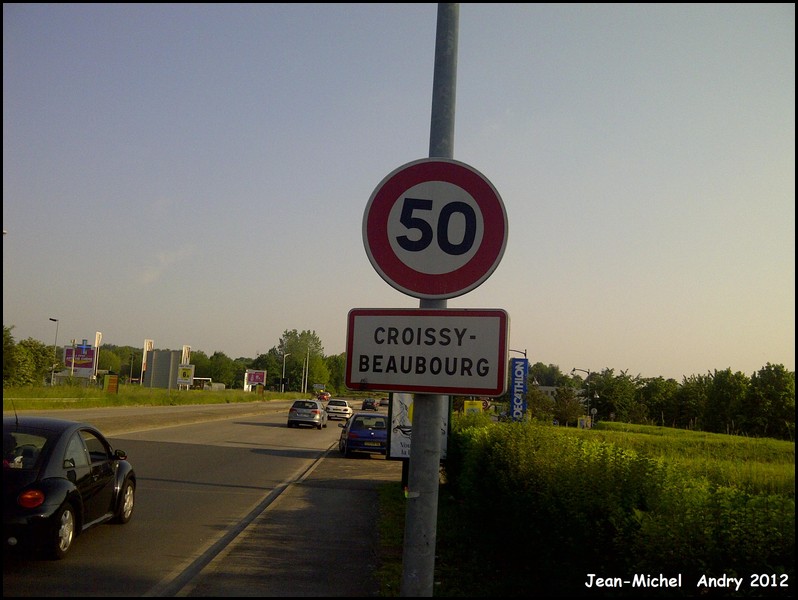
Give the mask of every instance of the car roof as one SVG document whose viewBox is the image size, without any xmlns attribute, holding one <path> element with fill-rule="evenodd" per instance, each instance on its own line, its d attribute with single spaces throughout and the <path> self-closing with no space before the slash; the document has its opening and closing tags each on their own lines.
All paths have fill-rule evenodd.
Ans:
<svg viewBox="0 0 798 600">
<path fill-rule="evenodd" d="M 360 411 L 354 413 L 351 418 L 359 417 L 364 417 L 370 419 L 387 419 L 387 416 L 378 412 L 366 411 Z"/>
<path fill-rule="evenodd" d="M 28 430 L 43 430 L 53 432 L 60 432 L 75 428 L 86 428 L 97 429 L 90 424 L 77 421 L 48 417 L 25 415 L 18 416 L 3 416 L 3 431 Z"/>
</svg>

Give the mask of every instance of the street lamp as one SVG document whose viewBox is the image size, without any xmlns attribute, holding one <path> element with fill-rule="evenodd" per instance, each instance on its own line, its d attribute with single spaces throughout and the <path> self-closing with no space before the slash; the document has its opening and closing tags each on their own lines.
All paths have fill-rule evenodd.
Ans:
<svg viewBox="0 0 798 600">
<path fill-rule="evenodd" d="M 282 372 L 281 383 L 281 394 L 284 393 L 285 370 L 285 365 L 286 357 L 290 355 L 290 353 L 285 353 L 283 356 Z"/>
<path fill-rule="evenodd" d="M 130 364 L 129 379 L 129 383 L 127 384 L 131 385 L 132 383 L 133 363 L 134 356 L 132 352 L 130 355 Z"/>
<path fill-rule="evenodd" d="M 585 380 L 586 388 L 587 406 L 587 414 L 589 415 L 591 414 L 590 409 L 590 403 L 591 397 L 589 387 L 589 378 L 591 374 L 590 370 L 586 370 L 577 368 L 573 368 L 571 372 L 573 374 L 577 371 L 583 372 L 587 374 L 587 378 Z M 598 396 L 596 393 L 595 395 L 596 399 Z"/>
<path fill-rule="evenodd" d="M 54 383 L 54 369 L 57 363 L 57 340 L 58 332 L 59 320 L 55 318 L 49 318 L 49 320 L 56 323 L 55 337 L 54 342 L 54 353 L 53 364 L 51 370 L 51 387 Z"/>
</svg>

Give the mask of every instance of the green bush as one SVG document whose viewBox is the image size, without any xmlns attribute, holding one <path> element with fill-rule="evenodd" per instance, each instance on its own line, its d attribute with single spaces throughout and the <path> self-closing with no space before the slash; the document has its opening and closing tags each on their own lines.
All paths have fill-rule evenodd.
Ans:
<svg viewBox="0 0 798 600">
<path fill-rule="evenodd" d="M 487 595 L 524 595 L 530 588 L 553 595 L 582 595 L 587 572 L 626 577 L 636 573 L 679 573 L 694 586 L 699 576 L 794 573 L 794 446 L 742 438 L 651 427 L 634 431 L 603 431 L 553 427 L 539 423 L 487 423 L 464 417 L 454 417 L 446 464 L 445 507 L 452 520 L 469 526 L 439 534 L 441 540 L 464 548 L 458 560 L 504 576 L 491 577 Z M 754 474 L 762 464 L 768 472 L 778 473 L 779 483 L 762 484 Z M 730 457 L 747 457 L 747 472 L 729 470 Z M 793 486 L 785 490 L 779 486 L 792 478 Z"/>
</svg>

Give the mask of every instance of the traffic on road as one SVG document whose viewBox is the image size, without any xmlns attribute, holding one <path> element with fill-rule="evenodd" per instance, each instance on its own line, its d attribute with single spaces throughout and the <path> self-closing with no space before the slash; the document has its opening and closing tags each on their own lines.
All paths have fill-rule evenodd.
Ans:
<svg viewBox="0 0 798 600">
<path fill-rule="evenodd" d="M 172 424 L 154 429 L 137 430 L 134 426 L 108 438 L 112 446 L 124 448 L 137 473 L 135 515 L 124 527 L 100 526 L 74 544 L 65 560 L 52 561 L 22 553 L 5 553 L 3 581 L 4 596 L 121 596 L 163 596 L 176 595 L 203 574 L 203 570 L 271 505 L 281 494 L 312 472 L 324 459 L 341 461 L 332 472 L 356 471 L 371 464 L 342 457 L 337 451 L 341 429 L 337 427 L 311 428 L 286 428 L 287 408 L 273 411 L 175 426 L 173 413 L 168 416 Z M 377 456 L 374 464 L 400 474 L 400 463 Z M 111 418 L 97 409 L 96 418 L 84 413 L 79 417 L 90 422 Z M 345 541 L 347 532 L 335 532 L 333 537 Z"/>
</svg>

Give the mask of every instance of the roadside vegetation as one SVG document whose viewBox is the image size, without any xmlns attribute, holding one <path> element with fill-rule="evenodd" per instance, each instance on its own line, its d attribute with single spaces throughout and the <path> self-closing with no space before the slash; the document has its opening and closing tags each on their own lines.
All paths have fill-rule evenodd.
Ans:
<svg viewBox="0 0 798 600">
<path fill-rule="evenodd" d="M 261 394 L 239 390 L 210 391 L 206 390 L 171 390 L 160 388 L 151 388 L 127 384 L 119 387 L 118 393 L 110 393 L 98 387 L 70 386 L 42 386 L 38 387 L 26 386 L 17 387 L 3 386 L 3 410 L 42 410 L 88 408 L 116 406 L 166 406 L 212 404 L 224 404 L 282 399 L 306 398 L 307 394 L 292 392 L 285 393 L 265 391 Z"/>
<path fill-rule="evenodd" d="M 591 429 L 557 426 L 545 421 L 498 422 L 488 413 L 466 415 L 453 411 L 447 458 L 441 472 L 436 549 L 435 596 L 448 597 L 540 595 L 558 597 L 607 595 L 584 587 L 587 573 L 626 578 L 639 574 L 682 576 L 685 583 L 681 590 L 645 590 L 645 596 L 692 597 L 718 596 L 787 597 L 792 588 L 750 588 L 750 577 L 756 573 L 794 584 L 795 488 L 795 454 L 793 441 L 615 422 L 600 422 Z M 115 406 L 231 403 L 303 397 L 301 393 L 177 390 L 121 385 L 117 394 L 83 386 L 3 387 L 4 411 Z M 383 596 L 400 596 L 406 503 L 400 481 L 380 487 L 380 566 L 377 574 Z M 701 575 L 716 577 L 723 575 L 745 578 L 739 592 L 701 590 L 694 585 Z M 612 590 L 611 597 L 641 595 L 638 589 Z"/>
<path fill-rule="evenodd" d="M 526 399 L 528 418 L 573 426 L 588 416 L 594 421 L 655 425 L 689 430 L 794 440 L 795 428 L 795 373 L 778 364 L 769 363 L 750 375 L 725 369 L 702 375 L 685 376 L 681 382 L 661 377 L 642 377 L 609 368 L 599 371 L 575 369 L 563 374 L 558 365 L 529 364 Z M 190 359 L 196 378 L 207 378 L 225 385 L 227 390 L 243 390 L 246 370 L 250 369 L 267 371 L 266 392 L 312 390 L 319 384 L 334 396 L 354 396 L 345 384 L 346 353 L 325 356 L 321 339 L 312 331 L 286 330 L 273 348 L 254 358 L 241 357 L 232 359 L 219 350 L 209 354 L 193 348 Z M 63 350 L 30 338 L 15 342 L 11 327 L 4 326 L 3 355 L 3 386 L 39 388 L 51 382 L 54 373 L 58 374 L 56 381 L 69 387 L 102 387 L 104 373 L 116 375 L 120 387 L 140 383 L 143 348 L 105 344 L 99 349 L 96 380 L 70 376 L 61 359 Z M 454 410 L 461 409 L 463 398 L 454 397 Z M 509 392 L 493 401 L 507 405 Z M 379 396 L 375 391 L 358 390 L 366 395 Z"/>
<path fill-rule="evenodd" d="M 632 426 L 606 422 L 591 430 L 557 427 L 539 422 L 495 423 L 484 415 L 454 416 L 439 498 L 434 596 L 447 597 L 480 596 L 607 596 L 584 586 L 588 573 L 628 579 L 637 574 L 683 576 L 681 589 L 611 589 L 611 597 L 791 596 L 794 584 L 795 488 L 794 442 L 680 430 L 656 426 Z M 401 544 L 404 528 L 404 499 L 400 484 L 390 483 L 381 488 L 383 559 L 380 575 L 383 596 L 399 596 L 401 581 Z M 701 575 L 718 577 L 724 574 L 744 578 L 739 592 L 696 587 Z M 790 587 L 751 588 L 751 575 L 770 575 L 780 584 L 784 575 Z"/>
<path fill-rule="evenodd" d="M 462 415 L 464 398 L 452 397 L 453 411 L 446 464 L 442 468 L 439 502 L 434 595 L 444 597 L 537 595 L 559 597 L 598 595 L 584 586 L 587 575 L 628 578 L 638 574 L 683 576 L 683 589 L 646 589 L 645 596 L 692 597 L 719 596 L 788 597 L 794 586 L 795 488 L 795 373 L 770 362 L 750 376 L 728 369 L 682 379 L 645 378 L 611 370 L 562 373 L 556 365 L 535 364 L 529 367 L 525 422 L 495 422 L 507 408 L 508 396 L 495 399 L 488 413 Z M 287 331 L 274 348 L 254 359 L 230 359 L 222 353 L 191 352 L 196 376 L 231 384 L 223 391 L 149 389 L 136 384 L 142 349 L 102 345 L 99 366 L 120 375 L 117 393 L 104 392 L 101 381 L 67 381 L 69 385 L 43 386 L 54 368 L 55 348 L 30 339 L 16 343 L 4 325 L 3 380 L 4 410 L 222 403 L 308 397 L 299 392 L 303 369 L 309 369 L 305 381 L 321 381 L 335 397 L 379 396 L 366 390 L 355 394 L 343 385 L 345 355 L 323 356 L 321 342 L 313 332 Z M 378 574 L 384 596 L 400 596 L 405 501 L 400 482 L 384 485 L 380 492 L 382 559 Z M 285 362 L 286 381 L 273 380 L 261 394 L 242 391 L 243 373 L 249 368 L 280 374 Z M 744 578 L 740 591 L 696 588 L 700 576 Z M 750 578 L 756 574 L 773 579 L 773 586 L 753 589 Z M 612 589 L 612 598 L 640 594 L 640 588 Z M 594 426 L 579 429 L 586 420 Z M 781 588 L 785 576 L 790 588 Z"/>
</svg>

